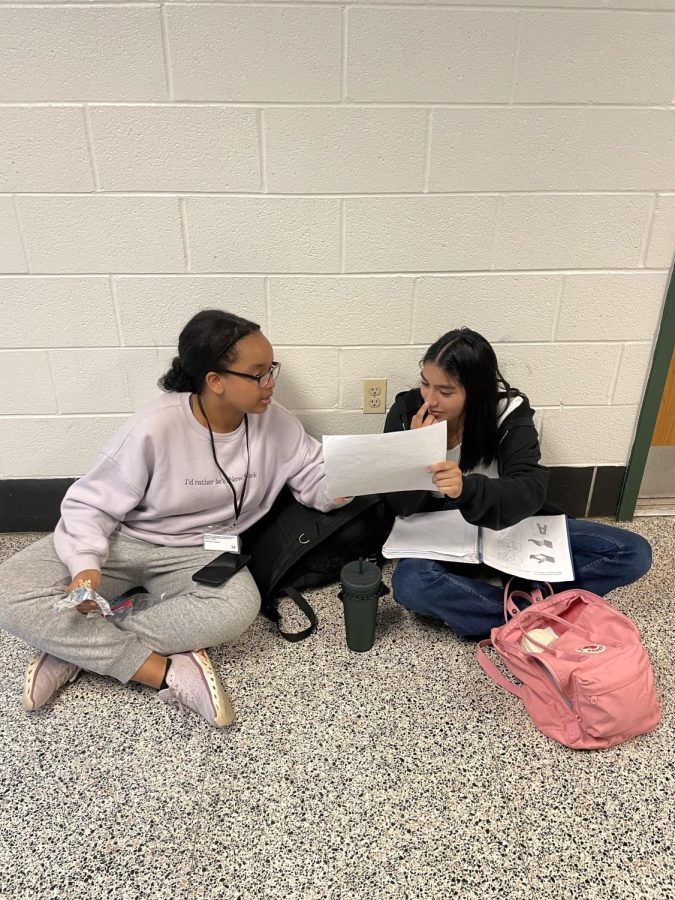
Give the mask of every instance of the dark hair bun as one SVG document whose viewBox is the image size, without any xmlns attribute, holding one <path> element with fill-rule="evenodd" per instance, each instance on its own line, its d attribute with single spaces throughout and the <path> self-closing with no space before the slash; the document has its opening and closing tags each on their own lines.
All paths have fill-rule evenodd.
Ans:
<svg viewBox="0 0 675 900">
<path fill-rule="evenodd" d="M 175 356 L 172 361 L 171 368 L 158 380 L 158 385 L 162 390 L 172 392 L 192 392 L 195 390 L 193 380 L 185 370 L 179 356 Z"/>
<path fill-rule="evenodd" d="M 178 354 L 173 360 L 171 368 L 157 383 L 162 390 L 173 392 L 200 392 L 209 371 L 217 372 L 224 368 L 229 368 L 228 364 L 237 354 L 236 346 L 237 342 L 251 333 L 259 331 L 259 325 L 220 309 L 205 309 L 194 315 L 181 331 L 178 342 Z"/>
</svg>

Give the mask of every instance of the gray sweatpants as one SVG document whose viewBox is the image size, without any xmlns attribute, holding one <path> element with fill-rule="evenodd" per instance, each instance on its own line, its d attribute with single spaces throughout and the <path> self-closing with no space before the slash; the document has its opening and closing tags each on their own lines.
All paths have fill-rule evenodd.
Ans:
<svg viewBox="0 0 675 900">
<path fill-rule="evenodd" d="M 0 566 L 0 627 L 35 647 L 89 671 L 127 682 L 153 652 L 166 655 L 234 642 L 255 620 L 260 606 L 260 595 L 248 569 L 241 570 L 219 588 L 193 582 L 191 576 L 198 569 L 217 557 L 220 551 L 206 550 L 200 547 L 163 547 L 115 533 L 110 537 L 108 558 L 103 568 L 99 593 L 109 600 L 134 587 L 143 586 L 150 596 L 140 598 L 137 607 L 121 618 L 105 619 L 99 616 L 86 616 L 75 610 L 53 611 L 54 601 L 63 596 L 72 578 L 55 552 L 52 536 L 45 538 L 15 555 Z"/>
</svg>

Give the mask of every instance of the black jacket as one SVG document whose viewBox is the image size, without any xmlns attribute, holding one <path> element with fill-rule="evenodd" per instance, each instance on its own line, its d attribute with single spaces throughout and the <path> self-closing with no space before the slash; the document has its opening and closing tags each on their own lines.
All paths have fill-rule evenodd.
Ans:
<svg viewBox="0 0 675 900">
<path fill-rule="evenodd" d="M 548 470 L 540 464 L 540 450 L 538 436 L 533 420 L 533 411 L 526 396 L 520 394 L 523 402 L 503 420 L 498 430 L 498 478 L 490 478 L 481 474 L 464 474 L 462 494 L 456 499 L 440 498 L 427 491 L 410 491 L 384 494 L 384 498 L 397 515 L 406 516 L 414 513 L 457 508 L 469 523 L 497 530 L 516 524 L 526 517 L 540 513 L 560 513 L 559 508 L 545 502 L 548 482 Z M 386 418 L 385 432 L 408 430 L 411 426 L 411 419 L 423 403 L 419 388 L 398 395 Z"/>
</svg>

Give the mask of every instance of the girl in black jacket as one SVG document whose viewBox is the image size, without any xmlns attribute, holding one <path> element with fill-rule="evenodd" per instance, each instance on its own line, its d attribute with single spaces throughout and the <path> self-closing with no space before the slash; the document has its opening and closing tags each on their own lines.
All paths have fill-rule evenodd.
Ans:
<svg viewBox="0 0 675 900">
<path fill-rule="evenodd" d="M 445 420 L 448 426 L 447 458 L 430 467 L 437 492 L 411 491 L 384 495 L 396 513 L 401 516 L 444 509 L 458 509 L 467 522 L 498 531 L 537 513 L 560 513 L 558 509 L 546 501 L 548 471 L 540 462 L 540 447 L 528 398 L 509 386 L 500 372 L 493 348 L 481 335 L 464 327 L 444 334 L 427 351 L 423 359 L 420 388 L 398 395 L 385 422 L 385 432 L 420 428 Z M 402 605 L 420 614 L 440 619 L 460 635 L 483 636 L 503 622 L 503 591 L 501 574 L 488 567 L 403 558 L 395 569 L 393 580 L 394 598 Z M 603 595 L 618 586 L 633 582 L 648 570 L 651 564 L 651 547 L 639 534 L 585 520 L 569 520 L 568 524 L 576 579 L 571 583 L 556 586 L 557 591 L 576 586 Z"/>
</svg>

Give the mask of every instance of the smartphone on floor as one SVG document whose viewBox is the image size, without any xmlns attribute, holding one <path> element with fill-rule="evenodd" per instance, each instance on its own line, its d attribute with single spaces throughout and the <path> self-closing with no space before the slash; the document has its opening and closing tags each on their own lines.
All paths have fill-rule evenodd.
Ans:
<svg viewBox="0 0 675 900">
<path fill-rule="evenodd" d="M 219 586 L 223 584 L 238 571 L 246 566 L 252 557 L 247 555 L 228 552 L 224 552 L 193 574 L 192 580 L 199 583 L 212 586 Z"/>
</svg>

